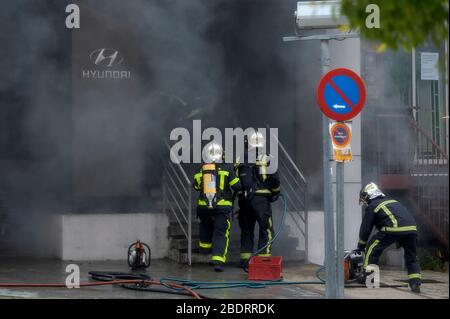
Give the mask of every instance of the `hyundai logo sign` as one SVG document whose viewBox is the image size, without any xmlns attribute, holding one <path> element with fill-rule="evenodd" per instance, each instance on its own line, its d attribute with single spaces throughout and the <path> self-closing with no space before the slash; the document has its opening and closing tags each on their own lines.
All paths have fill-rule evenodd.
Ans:
<svg viewBox="0 0 450 319">
<path fill-rule="evenodd" d="M 91 52 L 90 56 L 90 60 L 96 65 L 98 66 L 109 67 L 119 66 L 123 61 L 124 60 L 122 56 L 119 52 L 120 51 L 112 49 L 104 48 L 100 48 L 102 49 L 97 49 Z"/>
<path fill-rule="evenodd" d="M 118 67 L 124 62 L 124 58 L 118 50 L 107 48 L 100 48 L 92 51 L 89 55 L 90 60 L 95 67 L 88 69 L 82 70 L 82 79 L 109 79 L 126 80 L 131 78 L 131 72 L 129 69 L 122 67 Z"/>
</svg>

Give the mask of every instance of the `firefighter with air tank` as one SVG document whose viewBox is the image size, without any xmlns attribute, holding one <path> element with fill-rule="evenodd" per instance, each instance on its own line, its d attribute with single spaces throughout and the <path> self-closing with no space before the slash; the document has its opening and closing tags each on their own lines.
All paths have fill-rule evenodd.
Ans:
<svg viewBox="0 0 450 319">
<path fill-rule="evenodd" d="M 206 254 L 212 254 L 210 264 L 214 266 L 215 271 L 223 271 L 223 265 L 226 263 L 229 246 L 229 239 L 231 224 L 231 216 L 233 209 L 233 193 L 240 189 L 240 180 L 235 174 L 233 164 L 224 163 L 224 156 L 222 148 L 218 143 L 212 142 L 205 147 L 203 157 L 204 162 L 198 172 L 194 176 L 194 187 L 199 193 L 197 204 L 197 215 L 200 220 L 200 239 L 199 244 L 200 252 Z"/>
<path fill-rule="evenodd" d="M 250 258 L 254 253 L 254 234 L 255 224 L 258 223 L 259 227 L 259 236 L 256 254 L 260 256 L 271 256 L 271 242 L 274 236 L 273 232 L 272 211 L 271 203 L 277 200 L 280 192 L 280 181 L 277 173 L 267 174 L 266 170 L 270 162 L 270 156 L 264 152 L 266 142 L 264 137 L 260 132 L 256 131 L 246 136 L 245 144 L 245 151 L 243 161 L 236 163 L 236 170 L 241 182 L 241 191 L 237 192 L 239 210 L 238 215 L 241 232 L 240 266 L 246 269 Z M 248 156 L 253 153 L 257 161 L 252 161 Z"/>
<path fill-rule="evenodd" d="M 417 235 L 417 225 L 412 215 L 406 207 L 396 200 L 388 197 L 379 189 L 375 183 L 371 182 L 362 188 L 359 197 L 360 204 L 366 206 L 359 234 L 358 251 L 365 251 L 364 263 L 364 267 L 367 277 L 368 271 L 368 266 L 373 264 L 377 265 L 383 250 L 392 244 L 397 243 L 398 247 L 403 247 L 405 264 L 408 272 L 409 284 L 411 291 L 418 293 L 420 292 L 421 278 L 420 267 L 416 253 Z M 369 239 L 373 226 L 377 228 L 378 232 Z"/>
</svg>

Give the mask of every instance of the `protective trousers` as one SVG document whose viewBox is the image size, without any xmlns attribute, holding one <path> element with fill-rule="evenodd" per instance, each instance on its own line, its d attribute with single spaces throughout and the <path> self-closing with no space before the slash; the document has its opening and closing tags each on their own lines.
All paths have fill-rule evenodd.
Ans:
<svg viewBox="0 0 450 319">
<path fill-rule="evenodd" d="M 227 258 L 229 243 L 229 237 L 231 225 L 231 221 L 230 217 L 231 213 L 231 208 L 220 208 L 210 209 L 203 207 L 197 207 L 197 215 L 200 220 L 199 231 L 200 239 L 199 243 L 200 251 L 204 253 L 208 253 L 212 252 L 211 261 L 220 264 L 224 264 Z"/>
<path fill-rule="evenodd" d="M 257 254 L 261 256 L 270 256 L 271 252 L 271 245 L 267 245 L 273 239 L 273 234 L 272 215 L 271 204 L 268 198 L 264 196 L 255 195 L 249 199 L 245 198 L 240 198 L 238 202 L 239 208 L 239 223 L 241 230 L 241 249 L 240 260 L 246 260 L 250 258 L 253 252 L 254 242 L 254 230 L 256 222 L 258 222 L 259 228 L 258 250 L 265 246 L 268 246 Z"/>
<path fill-rule="evenodd" d="M 405 265 L 407 269 L 409 279 L 421 279 L 420 268 L 416 253 L 417 237 L 417 233 L 394 234 L 386 232 L 378 232 L 370 239 L 367 245 L 364 263 L 365 269 L 370 264 L 378 264 L 379 259 L 384 249 L 394 243 L 398 243 L 398 245 L 404 249 L 404 255 Z"/>
</svg>

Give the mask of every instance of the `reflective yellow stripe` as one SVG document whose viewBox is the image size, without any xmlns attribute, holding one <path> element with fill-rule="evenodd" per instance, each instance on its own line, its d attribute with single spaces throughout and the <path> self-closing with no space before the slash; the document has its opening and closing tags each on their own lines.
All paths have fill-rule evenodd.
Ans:
<svg viewBox="0 0 450 319">
<path fill-rule="evenodd" d="M 386 205 L 398 202 L 395 200 L 388 200 L 379 204 L 374 210 L 375 213 L 377 213 L 380 209 L 388 216 L 392 223 L 392 227 L 398 227 L 398 223 L 395 217 Z"/>
<path fill-rule="evenodd" d="M 228 223 L 227 229 L 225 235 L 226 241 L 225 250 L 223 255 L 224 261 L 225 262 L 227 256 L 229 243 L 229 232 L 231 227 L 231 223 L 229 219 L 227 219 L 227 225 Z"/>
<path fill-rule="evenodd" d="M 271 191 L 268 189 L 259 189 L 258 191 L 257 189 L 255 193 L 260 194 L 271 194 Z"/>
<path fill-rule="evenodd" d="M 359 242 L 357 243 L 364 244 L 362 245 L 367 244 L 367 241 L 359 240 Z"/>
<path fill-rule="evenodd" d="M 225 263 L 225 258 L 221 256 L 219 256 L 215 255 L 211 257 L 211 260 L 214 261 L 219 261 Z"/>
<path fill-rule="evenodd" d="M 240 259 L 249 259 L 252 255 L 251 253 L 240 253 Z"/>
<path fill-rule="evenodd" d="M 375 240 L 369 247 L 366 254 L 364 262 L 364 268 L 366 268 L 368 264 L 368 262 L 370 255 L 371 254 L 373 249 L 379 242 L 379 240 Z"/>
<path fill-rule="evenodd" d="M 267 163 L 265 162 L 265 158 L 264 156 L 264 160 L 258 161 L 256 161 L 256 165 L 260 167 L 260 170 L 263 183 L 267 178 L 266 173 L 266 169 Z"/>
<path fill-rule="evenodd" d="M 200 240 L 199 245 L 199 247 L 202 248 L 212 248 L 212 243 L 208 243 L 202 242 Z"/>
<path fill-rule="evenodd" d="M 219 188 L 222 190 L 224 190 L 225 176 L 222 174 L 220 174 L 220 183 Z"/>
<path fill-rule="evenodd" d="M 413 274 L 409 274 L 408 277 L 410 279 L 420 279 L 422 278 L 420 273 L 411 273 Z"/>
<path fill-rule="evenodd" d="M 279 192 L 280 191 L 280 187 L 275 188 L 271 189 L 272 192 Z"/>
<path fill-rule="evenodd" d="M 272 239 L 272 235 L 271 231 L 272 225 L 272 221 L 270 217 L 269 220 L 269 227 L 267 231 L 268 231 L 268 244 Z M 270 249 L 271 245 L 269 244 L 266 249 L 266 253 L 270 255 Z"/>
<path fill-rule="evenodd" d="M 196 184 L 194 186 L 195 189 L 199 189 L 200 188 L 202 173 L 198 173 L 194 175 L 194 177 Z"/>
<path fill-rule="evenodd" d="M 218 201 L 217 204 L 217 205 L 224 206 L 232 206 L 232 202 L 231 201 L 222 199 L 223 200 Z"/>
<path fill-rule="evenodd" d="M 272 255 L 269 253 L 265 253 L 267 254 L 259 254 L 256 256 L 265 257 L 269 257 Z"/>
<path fill-rule="evenodd" d="M 218 201 L 217 204 L 219 206 L 232 206 L 232 202 L 227 200 L 221 199 L 223 200 Z M 200 206 L 207 206 L 206 200 L 198 199 L 197 204 Z"/>
<path fill-rule="evenodd" d="M 229 185 L 232 186 L 238 182 L 239 182 L 239 178 L 237 177 L 236 177 L 231 181 L 230 181 Z"/>
<path fill-rule="evenodd" d="M 219 170 L 218 173 L 220 175 L 229 176 L 229 171 L 221 170 Z"/>
<path fill-rule="evenodd" d="M 395 217 L 390 210 L 386 207 L 382 207 L 382 209 L 390 219 L 392 223 L 393 228 L 394 227 L 398 227 L 398 223 Z"/>
<path fill-rule="evenodd" d="M 225 176 L 228 176 L 230 172 L 226 171 L 219 170 L 218 173 L 220 177 L 220 186 L 219 186 L 222 191 L 224 188 L 225 180 Z"/>
<path fill-rule="evenodd" d="M 266 166 L 265 164 L 261 166 L 261 173 L 263 183 L 267 178 L 266 173 Z"/>
<path fill-rule="evenodd" d="M 386 200 L 388 201 L 384 201 L 377 206 L 374 210 L 375 214 L 376 213 L 384 206 L 392 203 L 396 203 L 398 201 L 394 200 Z"/>
<path fill-rule="evenodd" d="M 413 231 L 417 231 L 417 227 L 415 226 L 405 226 L 401 227 L 383 227 L 382 226 L 381 231 L 392 232 L 400 232 Z"/>
</svg>

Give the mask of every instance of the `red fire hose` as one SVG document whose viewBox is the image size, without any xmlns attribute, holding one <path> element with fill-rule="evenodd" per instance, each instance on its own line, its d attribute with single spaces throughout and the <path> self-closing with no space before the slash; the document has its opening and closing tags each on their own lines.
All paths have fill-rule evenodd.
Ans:
<svg viewBox="0 0 450 319">
<path fill-rule="evenodd" d="M 187 287 L 173 283 L 165 283 L 164 285 L 157 281 L 149 280 L 110 280 L 112 281 L 98 282 L 87 282 L 78 284 L 80 287 L 99 286 L 121 284 L 131 284 L 152 285 L 152 284 L 165 286 L 165 285 L 175 289 L 181 289 L 185 291 L 195 298 L 198 299 L 203 299 L 200 295 L 191 289 Z M 37 284 L 15 283 L 0 283 L 0 288 L 62 288 L 68 287 L 64 284 Z"/>
</svg>

